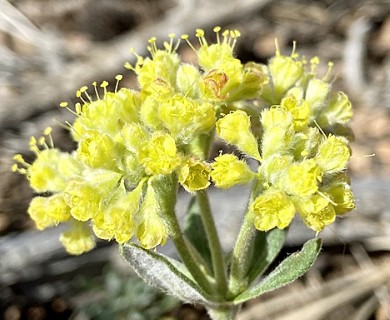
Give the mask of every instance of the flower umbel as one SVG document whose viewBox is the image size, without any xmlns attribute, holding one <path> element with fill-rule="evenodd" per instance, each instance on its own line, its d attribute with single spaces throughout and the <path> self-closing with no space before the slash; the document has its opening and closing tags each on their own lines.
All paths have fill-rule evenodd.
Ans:
<svg viewBox="0 0 390 320">
<path fill-rule="evenodd" d="M 218 26 L 214 30 L 215 42 L 211 42 L 201 28 L 195 31 L 199 45 L 192 44 L 188 35 L 177 38 L 172 33 L 159 49 L 156 38 L 149 39 L 149 57 L 142 57 L 132 50 L 136 62 L 125 66 L 134 72 L 138 81 L 138 89 L 120 88 L 123 75 L 117 75 L 114 87 L 105 81 L 80 88 L 76 93 L 79 102 L 71 109 L 66 102 L 59 105 L 73 112 L 76 120 L 67 126 L 78 148 L 69 154 L 54 147 L 49 127 L 41 137 L 30 139 L 30 150 L 37 158 L 30 164 L 20 155 L 16 155 L 13 170 L 26 176 L 37 195 L 31 202 L 27 212 L 40 230 L 66 223 L 68 228 L 59 239 L 69 254 L 78 255 L 94 249 L 96 238 L 116 241 L 122 248 L 122 253 L 140 276 L 184 300 L 203 303 L 217 313 L 232 312 L 226 319 L 232 319 L 236 306 L 263 289 L 246 290 L 263 271 L 259 269 L 273 261 L 258 261 L 280 250 L 284 236 L 282 229 L 287 229 L 296 215 L 310 228 L 317 233 L 354 208 L 354 197 L 346 170 L 351 154 L 349 139 L 352 135 L 349 125 L 352 115 L 351 103 L 344 93 L 334 92 L 329 78 L 332 68 L 322 77 L 317 75 L 318 57 L 307 60 L 296 52 L 295 44 L 290 55 L 284 56 L 277 47 L 275 56 L 265 65 L 253 62 L 244 63 L 233 53 L 241 33 L 236 30 L 222 30 Z M 242 227 L 231 256 L 226 258 L 220 244 L 207 193 L 207 188 L 227 189 L 236 186 L 250 184 L 252 188 Z M 275 289 L 276 283 L 288 284 L 286 279 L 295 279 L 310 267 L 319 251 L 320 243 L 314 241 L 302 268 L 281 268 L 294 274 L 266 285 Z M 179 188 L 191 194 L 184 230 L 176 217 L 176 200 Z M 151 249 L 165 244 L 168 239 L 172 240 L 185 266 Z M 198 64 L 183 63 L 177 51 L 179 44 L 184 40 L 196 54 Z M 211 147 L 214 141 L 225 144 L 219 152 Z M 292 255 L 287 260 L 302 259 L 303 255 Z"/>
</svg>

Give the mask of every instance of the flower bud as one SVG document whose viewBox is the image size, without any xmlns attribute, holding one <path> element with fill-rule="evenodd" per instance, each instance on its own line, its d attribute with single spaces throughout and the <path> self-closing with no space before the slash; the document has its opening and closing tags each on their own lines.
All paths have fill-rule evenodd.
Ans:
<svg viewBox="0 0 390 320">
<path fill-rule="evenodd" d="M 214 161 L 211 165 L 212 168 L 211 177 L 217 187 L 222 189 L 226 189 L 238 184 L 246 184 L 252 181 L 255 175 L 244 161 L 238 159 L 235 155 L 229 154 L 222 154 L 214 159 Z"/>
<path fill-rule="evenodd" d="M 243 111 L 237 110 L 225 116 L 216 122 L 216 131 L 219 136 L 227 142 L 236 146 L 241 151 L 245 153 L 249 156 L 261 162 L 261 158 L 258 149 L 258 145 L 257 141 L 250 128 L 251 125 L 249 116 Z"/>
<path fill-rule="evenodd" d="M 137 230 L 136 234 L 139 241 L 142 247 L 146 249 L 150 249 L 155 247 L 158 245 L 164 245 L 168 237 L 168 230 L 161 216 L 160 207 L 152 184 L 148 182 L 148 186 L 145 197 L 142 204 L 140 211 L 140 223 Z"/>
<path fill-rule="evenodd" d="M 65 248 L 67 252 L 73 255 L 78 255 L 91 251 L 95 246 L 95 241 L 90 228 L 87 224 L 73 220 L 71 224 L 70 229 L 64 232 L 60 237 L 60 241 Z"/>
</svg>

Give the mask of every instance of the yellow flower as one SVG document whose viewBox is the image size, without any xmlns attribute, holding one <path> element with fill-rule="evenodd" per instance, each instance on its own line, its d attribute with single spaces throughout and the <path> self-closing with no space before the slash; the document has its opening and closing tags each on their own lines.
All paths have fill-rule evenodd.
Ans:
<svg viewBox="0 0 390 320">
<path fill-rule="evenodd" d="M 217 121 L 216 126 L 216 131 L 219 136 L 227 142 L 234 145 L 238 147 L 239 150 L 259 161 L 262 161 L 258 149 L 258 145 L 257 141 L 250 128 L 251 125 L 249 117 L 244 111 L 238 110 L 225 116 Z"/>
<path fill-rule="evenodd" d="M 262 172 L 269 182 L 273 185 L 278 184 L 279 182 L 286 173 L 287 168 L 292 164 L 294 160 L 292 156 L 288 155 L 273 154 L 269 158 L 262 162 L 262 164 L 259 168 L 259 172 Z"/>
<path fill-rule="evenodd" d="M 95 101 L 86 102 L 78 109 L 78 116 L 75 121 L 72 132 L 74 138 L 77 142 L 89 132 L 98 130 L 105 133 L 106 135 L 113 136 L 121 129 L 124 123 L 129 123 L 139 121 L 139 114 L 138 116 L 140 105 L 139 94 L 129 89 L 124 89 L 124 88 L 116 92 L 105 92 L 103 98 Z"/>
<path fill-rule="evenodd" d="M 181 165 L 178 177 L 178 180 L 183 187 L 189 192 L 193 192 L 207 188 L 211 184 L 209 183 L 211 169 L 208 165 L 202 162 L 192 158 L 189 158 Z"/>
<path fill-rule="evenodd" d="M 50 138 L 50 147 L 47 145 L 45 137 L 40 137 L 38 142 L 35 137 L 30 137 L 30 150 L 36 154 L 36 160 L 31 164 L 27 163 L 21 154 L 17 154 L 12 158 L 16 161 L 12 167 L 12 171 L 25 175 L 28 179 L 32 188 L 38 192 L 60 192 L 64 190 L 67 180 L 73 176 L 78 175 L 81 171 L 83 166 L 70 154 L 61 152 L 53 147 L 53 143 L 51 135 L 51 128 L 46 128 L 44 134 Z M 38 146 L 45 148 L 42 151 Z"/>
<path fill-rule="evenodd" d="M 293 140 L 294 135 L 293 124 L 293 119 L 291 113 L 287 111 L 284 107 L 274 106 L 269 109 L 264 110 L 261 115 L 261 123 L 262 123 L 264 132 L 261 145 L 262 157 L 264 160 L 273 155 L 274 154 L 287 154 L 291 152 L 291 148 L 290 146 Z"/>
<path fill-rule="evenodd" d="M 320 127 L 324 127 L 331 126 L 337 124 L 347 124 L 351 119 L 353 114 L 352 107 L 351 103 L 346 95 L 342 92 L 337 92 L 332 94 L 331 94 L 330 98 L 326 105 L 322 110 L 317 120 Z"/>
<path fill-rule="evenodd" d="M 236 61 L 241 62 L 233 57 L 233 52 L 235 45 L 237 39 L 240 35 L 239 31 L 235 30 L 225 30 L 222 35 L 223 37 L 221 42 L 219 35 L 220 27 L 215 27 L 213 32 L 216 32 L 217 38 L 217 43 L 209 45 L 204 35 L 204 31 L 201 29 L 196 29 L 196 36 L 199 40 L 201 47 L 196 51 L 198 56 L 198 64 L 207 71 L 212 69 L 216 69 L 220 68 L 220 65 L 227 64 L 226 62 L 232 62 Z M 182 36 L 186 41 L 188 38 L 187 36 Z M 193 46 L 190 44 L 191 48 Z"/>
<path fill-rule="evenodd" d="M 222 70 L 212 69 L 201 79 L 200 85 L 200 89 L 203 97 L 208 100 L 223 100 L 227 97 L 224 89 L 229 80 L 229 76 Z"/>
<path fill-rule="evenodd" d="M 119 146 L 107 135 L 97 131 L 88 131 L 87 135 L 81 139 L 77 153 L 78 158 L 84 163 L 92 167 L 97 168 L 103 168 L 115 170 L 117 168 L 117 164 L 114 159 L 117 159 L 120 152 Z"/>
<path fill-rule="evenodd" d="M 282 128 L 286 130 L 292 127 L 293 119 L 293 118 L 290 112 L 283 106 L 272 106 L 271 108 L 264 110 L 261 114 L 261 122 L 263 126 L 263 129 L 265 132 L 270 130 L 275 127 L 278 127 Z"/>
<path fill-rule="evenodd" d="M 140 114 L 142 122 L 148 127 L 154 130 L 159 130 L 163 128 L 163 124 L 160 118 L 159 119 L 158 109 L 161 102 L 160 99 L 159 99 L 154 96 L 149 96 L 144 99 L 140 109 Z"/>
<path fill-rule="evenodd" d="M 119 173 L 107 170 L 91 170 L 89 171 L 85 170 L 83 177 L 80 177 L 70 180 L 67 185 L 64 192 L 64 200 L 71 209 L 70 211 L 73 218 L 80 221 L 86 221 L 90 219 L 99 212 L 102 199 L 116 188 L 121 177 Z"/>
<path fill-rule="evenodd" d="M 317 127 L 307 127 L 304 131 L 296 133 L 294 136 L 293 142 L 291 148 L 293 155 L 296 160 L 302 160 L 314 157 L 317 153 L 319 144 L 323 141 L 323 136 Z"/>
<path fill-rule="evenodd" d="M 149 142 L 144 145 L 141 149 L 138 155 L 139 160 L 145 168 L 146 173 L 152 175 L 165 174 L 169 174 L 173 172 L 181 163 L 181 159 L 177 152 L 176 145 L 174 139 L 168 134 L 160 132 L 156 132 L 152 137 Z"/>
<path fill-rule="evenodd" d="M 312 109 L 315 110 L 323 106 L 326 102 L 326 100 L 331 88 L 331 85 L 325 81 L 321 79 L 313 78 L 308 83 L 305 96 L 305 100 L 309 103 Z"/>
<path fill-rule="evenodd" d="M 177 86 L 180 93 L 188 97 L 193 98 L 197 98 L 199 94 L 199 84 L 200 74 L 198 69 L 194 66 L 190 64 L 180 64 L 180 65 L 177 71 L 176 80 Z"/>
<path fill-rule="evenodd" d="M 69 230 L 65 231 L 60 237 L 60 241 L 63 245 L 68 253 L 74 255 L 78 255 L 91 251 L 95 246 L 95 241 L 93 235 L 89 226 L 85 223 L 72 220 Z"/>
<path fill-rule="evenodd" d="M 54 225 L 58 225 L 58 223 L 67 221 L 70 217 L 70 209 L 68 205 L 64 202 L 62 193 L 58 193 L 49 197 L 37 197 L 33 198 L 28 209 L 28 212 L 30 216 L 35 222 L 38 229 L 41 230 Z"/>
<path fill-rule="evenodd" d="M 114 141 L 120 143 L 125 146 L 127 150 L 131 151 L 133 153 L 137 153 L 141 148 L 149 139 L 149 134 L 145 127 L 138 123 L 127 123 L 122 129 Z"/>
<path fill-rule="evenodd" d="M 326 226 L 334 222 L 336 215 L 333 205 L 329 201 L 321 195 L 315 194 L 308 199 L 300 200 L 297 204 L 299 213 L 303 220 L 306 225 L 310 228 L 318 232 L 319 232 Z"/>
<path fill-rule="evenodd" d="M 130 192 L 125 189 L 123 184 L 110 194 L 110 199 L 111 198 L 105 206 L 93 219 L 93 231 L 98 238 L 109 240 L 113 238 L 119 243 L 123 243 L 129 240 L 135 232 L 141 200 L 144 182 L 143 179 L 134 190 Z"/>
<path fill-rule="evenodd" d="M 252 181 L 255 175 L 244 161 L 238 159 L 235 155 L 231 154 L 222 154 L 214 159 L 214 161 L 211 165 L 212 168 L 211 177 L 217 187 L 222 189 L 226 189 L 238 184 L 246 184 Z"/>
<path fill-rule="evenodd" d="M 321 169 L 317 166 L 314 159 L 308 159 L 310 160 L 305 160 L 299 163 L 293 164 L 287 168 L 287 174 L 283 182 L 285 185 L 285 190 L 290 194 L 295 195 L 301 197 L 307 197 L 312 195 L 317 192 L 318 188 L 318 183 L 322 177 L 322 173 Z"/>
<path fill-rule="evenodd" d="M 152 185 L 151 180 L 149 180 L 147 189 L 145 197 L 141 206 L 140 213 L 140 223 L 138 226 L 136 234 L 139 241 L 142 247 L 146 249 L 150 249 L 155 247 L 158 245 L 164 245 L 168 237 L 168 229 L 163 220 L 161 216 L 161 211 L 155 191 Z"/>
<path fill-rule="evenodd" d="M 295 209 L 294 205 L 284 193 L 280 191 L 268 189 L 265 193 L 256 198 L 253 202 L 250 207 L 251 212 L 253 212 L 255 216 L 254 224 L 257 229 L 263 231 L 267 231 L 272 229 L 276 227 L 280 229 L 286 228 L 291 222 L 293 218 L 295 213 Z"/>
<path fill-rule="evenodd" d="M 324 172 L 329 173 L 334 173 L 345 169 L 348 162 L 350 158 L 350 150 L 346 143 L 345 139 L 341 137 L 337 137 L 333 135 L 329 135 L 319 146 L 318 153 L 315 158 L 318 165 Z"/>
<path fill-rule="evenodd" d="M 270 80 L 268 85 L 264 86 L 261 96 L 264 100 L 272 104 L 279 104 L 284 94 L 299 81 L 304 74 L 303 61 L 297 60 L 298 56 L 295 52 L 295 47 L 291 55 L 291 56 L 282 56 L 277 48 L 275 57 L 272 58 L 268 65 Z"/>
<path fill-rule="evenodd" d="M 283 107 L 291 113 L 293 120 L 294 127 L 295 131 L 301 131 L 305 129 L 308 125 L 311 113 L 310 107 L 308 101 L 298 101 L 295 97 L 291 95 L 282 99 L 281 106 Z"/>
<path fill-rule="evenodd" d="M 355 202 L 353 193 L 348 183 L 337 181 L 331 181 L 330 184 L 321 189 L 325 194 L 329 196 L 332 201 L 336 204 L 334 207 L 335 212 L 337 215 L 341 215 L 354 209 L 355 207 Z"/>
<path fill-rule="evenodd" d="M 170 84 L 174 87 L 176 80 L 176 73 L 179 66 L 179 58 L 176 52 L 176 47 L 173 46 L 173 39 L 174 35 L 170 35 L 171 43 L 167 43 L 165 50 L 158 49 L 156 45 L 156 38 L 152 37 L 149 41 L 150 46 L 147 48 L 151 54 L 151 58 L 144 59 L 137 55 L 138 60 L 135 67 L 131 66 L 128 62 L 125 66 L 127 68 L 135 71 L 139 83 L 141 88 L 151 83 L 157 79 L 162 79 Z"/>
<path fill-rule="evenodd" d="M 174 95 L 174 96 L 160 104 L 158 110 L 159 118 L 174 138 L 185 144 L 189 143 L 198 135 L 209 132 L 214 126 L 216 120 L 214 106 L 209 103 L 198 103 L 197 101 L 189 99 L 180 95 Z"/>
</svg>

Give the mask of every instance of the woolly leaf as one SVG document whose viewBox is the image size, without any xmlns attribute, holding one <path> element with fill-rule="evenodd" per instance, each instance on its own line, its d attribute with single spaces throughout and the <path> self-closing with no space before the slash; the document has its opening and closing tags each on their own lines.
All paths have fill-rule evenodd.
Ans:
<svg viewBox="0 0 390 320">
<path fill-rule="evenodd" d="M 174 296 L 185 302 L 204 304 L 210 305 L 209 299 L 201 289 L 186 275 L 178 270 L 175 266 L 178 262 L 172 262 L 171 259 L 158 253 L 147 250 L 133 243 L 122 245 L 121 250 L 121 255 L 130 265 L 137 275 L 150 285 L 160 289 L 166 293 Z"/>
<path fill-rule="evenodd" d="M 257 232 L 256 235 L 255 242 L 253 250 L 253 255 L 252 259 L 251 268 L 248 272 L 247 279 L 248 277 L 248 283 L 252 283 L 256 278 L 265 272 L 267 268 L 275 259 L 282 248 L 285 240 L 286 233 L 286 229 L 282 230 L 276 228 L 268 232 Z"/>
<path fill-rule="evenodd" d="M 301 251 L 292 254 L 283 261 L 266 277 L 259 283 L 243 292 L 234 299 L 234 304 L 240 304 L 251 299 L 258 297 L 263 294 L 287 285 L 301 276 L 308 271 L 315 261 L 321 249 L 322 240 L 318 238 L 307 241 L 304 245 Z"/>
</svg>

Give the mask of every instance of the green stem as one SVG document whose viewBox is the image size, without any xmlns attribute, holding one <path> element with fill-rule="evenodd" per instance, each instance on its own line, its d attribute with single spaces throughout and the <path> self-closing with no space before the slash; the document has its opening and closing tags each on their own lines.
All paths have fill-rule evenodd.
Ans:
<svg viewBox="0 0 390 320">
<path fill-rule="evenodd" d="M 227 306 L 225 307 L 207 308 L 208 312 L 209 315 L 212 320 L 232 320 L 236 319 L 236 317 L 240 309 L 240 306 Z"/>
<path fill-rule="evenodd" d="M 223 252 L 220 242 L 215 224 L 211 210 L 208 197 L 207 192 L 202 190 L 197 192 L 196 196 L 199 204 L 202 221 L 204 226 L 208 241 L 211 255 L 214 276 L 216 280 L 217 286 L 217 291 L 221 297 L 225 297 L 227 292 L 227 284 L 226 271 Z"/>
<path fill-rule="evenodd" d="M 233 298 L 234 297 L 246 289 L 249 284 L 243 279 L 245 279 L 250 266 L 249 265 L 251 261 L 252 253 L 253 246 L 256 233 L 253 223 L 253 218 L 251 214 L 247 213 L 245 216 L 244 221 L 242 225 L 232 253 L 231 270 L 229 281 L 229 287 L 230 297 Z"/>
<path fill-rule="evenodd" d="M 254 215 L 249 211 L 249 207 L 259 192 L 259 185 L 255 183 L 252 188 L 246 213 L 232 253 L 231 264 L 231 268 L 229 280 L 229 298 L 233 298 L 246 289 L 249 285 L 247 275 L 252 259 L 254 242 L 256 234 L 256 230 L 254 226 Z"/>
<path fill-rule="evenodd" d="M 194 257 L 188 245 L 186 240 L 181 231 L 175 212 L 173 211 L 168 214 L 168 217 L 171 230 L 171 237 L 180 256 L 183 262 L 195 280 L 203 290 L 207 293 L 213 293 L 213 285 L 211 281 L 207 277 L 205 273 L 198 262 Z"/>
</svg>

